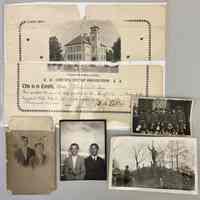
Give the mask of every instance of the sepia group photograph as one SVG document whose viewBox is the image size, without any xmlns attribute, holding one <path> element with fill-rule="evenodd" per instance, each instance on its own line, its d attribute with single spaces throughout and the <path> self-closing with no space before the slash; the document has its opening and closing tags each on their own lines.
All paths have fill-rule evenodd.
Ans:
<svg viewBox="0 0 200 200">
<path fill-rule="evenodd" d="M 152 137 L 130 136 L 116 136 L 111 138 L 109 181 L 109 188 L 119 190 L 134 190 L 180 193 L 196 194 L 197 192 L 198 177 L 197 172 L 197 144 L 196 139 L 192 138 L 174 137 Z"/>
<path fill-rule="evenodd" d="M 106 180 L 107 178 L 106 148 L 106 120 L 61 120 L 60 123 L 60 181 L 75 181 L 80 180 L 78 181 L 91 180 Z"/>
<path fill-rule="evenodd" d="M 192 100 L 188 99 L 163 98 L 162 98 L 141 97 L 134 101 L 132 107 L 132 130 L 133 134 L 142 135 L 166 136 L 191 136 L 191 123 L 190 125 L 191 118 L 192 104 Z"/>
</svg>

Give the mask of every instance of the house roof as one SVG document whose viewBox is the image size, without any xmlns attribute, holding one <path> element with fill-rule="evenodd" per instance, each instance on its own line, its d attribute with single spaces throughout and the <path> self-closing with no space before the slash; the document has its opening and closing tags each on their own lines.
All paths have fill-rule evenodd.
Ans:
<svg viewBox="0 0 200 200">
<path fill-rule="evenodd" d="M 83 43 L 90 44 L 89 39 L 89 37 L 88 36 L 84 36 L 80 34 L 81 35 L 79 35 L 66 44 L 65 45 L 65 46 L 69 46 Z"/>
<path fill-rule="evenodd" d="M 77 45 L 83 43 L 87 44 L 91 44 L 90 41 L 90 39 L 88 35 L 83 35 L 85 34 L 81 35 L 82 34 L 79 35 L 63 46 L 68 46 Z M 102 43 L 99 44 L 103 47 L 107 47 L 108 46 Z"/>
</svg>

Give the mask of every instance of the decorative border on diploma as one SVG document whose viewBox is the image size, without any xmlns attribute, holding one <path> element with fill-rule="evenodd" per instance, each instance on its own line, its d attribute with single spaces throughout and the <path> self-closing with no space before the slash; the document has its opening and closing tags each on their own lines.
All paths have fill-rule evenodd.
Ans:
<svg viewBox="0 0 200 200">
<path fill-rule="evenodd" d="M 19 45 L 18 49 L 19 57 L 19 61 L 17 64 L 17 108 L 22 112 L 65 112 L 92 113 L 131 113 L 131 110 L 130 112 L 120 111 L 98 111 L 80 110 L 55 110 L 41 109 L 35 110 L 37 109 L 23 109 L 20 105 L 20 62 L 22 62 L 22 54 L 23 56 L 22 47 L 22 28 L 25 24 L 38 23 L 45 23 L 45 21 L 41 20 L 29 20 L 27 21 L 21 21 L 21 22 L 18 27 L 18 33 Z M 151 53 L 152 46 L 151 35 L 152 27 L 151 29 L 151 24 L 148 20 L 144 19 L 132 19 L 128 20 L 125 20 L 125 22 L 142 23 L 143 23 L 147 24 L 148 30 L 148 61 L 151 61 L 152 51 Z M 147 97 L 149 94 L 149 65 L 146 65 L 146 86 L 145 91 Z M 131 101 L 130 104 L 131 106 Z"/>
<path fill-rule="evenodd" d="M 152 28 L 150 21 L 149 21 L 145 19 L 132 19 L 128 20 L 123 20 L 126 22 L 141 23 L 146 23 L 148 28 L 148 54 L 147 58 L 148 56 L 148 61 L 150 61 L 152 56 L 152 50 L 151 52 L 152 43 L 151 38 L 152 40 L 151 36 Z"/>
<path fill-rule="evenodd" d="M 152 50 L 152 36 L 151 38 L 152 27 L 150 21 L 149 21 L 145 19 L 131 19 L 129 20 L 125 20 L 125 22 L 142 23 L 146 23 L 148 27 L 148 61 L 151 61 L 152 53 L 151 48 Z M 149 96 L 149 65 L 147 65 L 146 68 L 146 92 L 145 90 L 146 96 Z"/>
<path fill-rule="evenodd" d="M 18 31 L 19 43 L 19 48 L 18 46 L 19 50 L 18 48 L 19 56 L 19 60 L 21 63 L 22 59 L 22 54 L 23 56 L 22 49 L 22 43 L 21 45 L 22 39 L 22 27 L 26 24 L 31 24 L 36 23 L 41 24 L 39 23 L 43 23 L 46 21 L 40 20 L 29 20 L 27 21 L 21 21 L 20 25 L 19 23 Z"/>
<path fill-rule="evenodd" d="M 148 51 L 147 60 L 150 61 L 151 61 L 152 53 L 152 39 L 151 35 L 152 31 L 152 26 L 150 22 L 151 21 L 149 21 L 145 19 L 130 19 L 128 20 L 124 20 L 124 22 L 142 23 L 145 23 L 147 25 L 148 29 Z M 45 23 L 45 21 L 43 20 L 28 20 L 26 21 L 21 21 L 21 23 L 19 25 L 18 29 L 19 45 L 19 51 L 18 49 L 19 55 L 19 59 L 20 63 L 22 60 L 22 54 L 23 56 L 22 49 L 22 44 L 21 46 L 22 38 L 22 27 L 26 24 L 32 24 L 36 23 L 40 24 L 41 23 Z"/>
</svg>

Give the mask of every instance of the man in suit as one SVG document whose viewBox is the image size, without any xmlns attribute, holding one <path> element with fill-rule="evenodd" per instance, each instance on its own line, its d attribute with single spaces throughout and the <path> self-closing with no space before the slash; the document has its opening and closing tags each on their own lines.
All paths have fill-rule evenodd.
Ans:
<svg viewBox="0 0 200 200">
<path fill-rule="evenodd" d="M 45 165 L 47 161 L 47 157 L 44 151 L 45 149 L 44 144 L 41 142 L 39 142 L 34 145 L 35 147 L 35 154 L 30 160 L 30 165 L 34 168 L 38 166 L 40 166 Z"/>
<path fill-rule="evenodd" d="M 98 156 L 99 147 L 98 144 L 94 143 L 92 145 L 91 143 L 89 150 L 90 148 L 90 156 L 85 159 L 86 173 L 85 179 L 88 180 L 106 180 L 106 165 L 105 160 Z"/>
<path fill-rule="evenodd" d="M 83 180 L 85 177 L 85 167 L 84 158 L 78 155 L 79 147 L 79 145 L 75 143 L 71 143 L 69 151 L 70 150 L 71 155 L 65 159 L 64 163 L 63 172 L 65 181 L 66 180 Z"/>
<path fill-rule="evenodd" d="M 35 151 L 27 145 L 29 145 L 29 142 L 28 137 L 24 136 L 22 136 L 21 139 L 22 144 L 20 148 L 17 149 L 15 153 L 15 157 L 18 163 L 25 167 L 29 166 L 30 165 L 30 161 L 33 156 L 35 155 Z"/>
</svg>

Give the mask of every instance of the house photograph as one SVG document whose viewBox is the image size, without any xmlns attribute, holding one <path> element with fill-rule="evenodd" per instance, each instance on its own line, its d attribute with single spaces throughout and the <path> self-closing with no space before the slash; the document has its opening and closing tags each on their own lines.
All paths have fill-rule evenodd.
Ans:
<svg viewBox="0 0 200 200">
<path fill-rule="evenodd" d="M 120 37 L 115 27 L 111 21 L 106 21 L 88 20 L 84 19 L 73 23 L 69 24 L 63 25 L 59 30 L 52 30 L 49 40 L 50 61 L 108 61 L 115 62 L 120 61 L 121 57 L 121 42 Z M 68 29 L 71 29 L 69 34 Z"/>
</svg>

